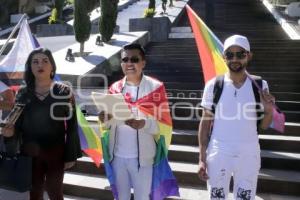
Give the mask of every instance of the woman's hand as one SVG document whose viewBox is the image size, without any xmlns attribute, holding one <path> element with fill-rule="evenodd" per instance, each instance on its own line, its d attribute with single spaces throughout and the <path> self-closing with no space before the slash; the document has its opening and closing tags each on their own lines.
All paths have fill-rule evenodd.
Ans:
<svg viewBox="0 0 300 200">
<path fill-rule="evenodd" d="M 14 125 L 12 124 L 7 124 L 2 128 L 1 132 L 4 137 L 12 137 L 14 134 Z"/>
</svg>

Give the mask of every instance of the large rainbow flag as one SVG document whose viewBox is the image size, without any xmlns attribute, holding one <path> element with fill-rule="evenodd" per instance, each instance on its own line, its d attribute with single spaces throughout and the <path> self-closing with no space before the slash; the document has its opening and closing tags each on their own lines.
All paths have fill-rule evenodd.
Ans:
<svg viewBox="0 0 300 200">
<path fill-rule="evenodd" d="M 125 99 L 129 106 L 135 106 L 143 113 L 148 116 L 154 117 L 157 121 L 159 126 L 159 132 L 155 135 L 155 139 L 157 144 L 156 153 L 153 166 L 152 186 L 151 193 L 151 200 L 161 200 L 169 196 L 179 196 L 179 190 L 176 179 L 169 165 L 167 156 L 168 152 L 168 148 L 171 142 L 172 132 L 172 120 L 170 114 L 168 101 L 167 99 L 164 85 L 161 82 L 158 87 L 154 89 L 146 95 L 140 98 L 135 102 L 131 102 L 130 99 L 125 97 Z M 108 179 L 111 185 L 112 191 L 115 199 L 118 200 L 118 194 L 117 189 L 115 185 L 115 178 L 110 161 L 109 148 L 109 134 L 110 134 L 108 129 L 103 129 L 101 139 L 103 151 L 103 155 L 106 173 Z M 117 93 L 121 93 L 122 87 L 124 80 L 120 80 L 111 87 L 110 88 L 109 93 L 113 94 Z"/>
<path fill-rule="evenodd" d="M 190 23 L 193 31 L 197 46 L 199 55 L 201 60 L 204 77 L 205 82 L 206 82 L 215 77 L 219 75 L 225 74 L 228 70 L 227 66 L 222 56 L 223 49 L 223 45 L 220 41 L 215 35 L 207 26 L 202 20 L 194 11 L 190 6 L 186 5 L 186 8 Z"/>
<path fill-rule="evenodd" d="M 192 9 L 190 6 L 186 5 L 186 8 L 191 26 L 193 31 L 202 65 L 203 74 L 204 74 L 205 83 L 211 79 L 219 75 L 225 74 L 229 70 L 222 56 L 223 49 L 223 45 L 220 41 L 215 35 L 206 25 L 201 19 Z M 272 122 L 269 127 L 274 129 L 282 133 L 284 132 L 285 116 L 274 103 L 273 105 L 273 117 Z M 251 77 L 251 75 L 246 72 L 248 77 L 255 83 L 255 81 Z"/>
<path fill-rule="evenodd" d="M 37 40 L 32 34 L 26 18 L 25 17 L 21 23 L 19 32 L 17 37 L 11 50 L 0 63 L 0 77 L 4 82 L 13 87 L 16 91 L 18 87 L 23 81 L 23 77 L 25 70 L 25 65 L 27 58 L 31 52 L 33 50 L 41 46 L 40 45 Z M 81 148 L 86 154 L 92 158 L 97 167 L 99 168 L 102 157 L 101 144 L 100 139 L 95 132 L 89 125 L 83 114 L 78 106 L 76 106 L 76 111 L 78 123 L 78 131 L 80 139 Z M 60 77 L 56 74 L 55 80 L 60 82 Z"/>
</svg>

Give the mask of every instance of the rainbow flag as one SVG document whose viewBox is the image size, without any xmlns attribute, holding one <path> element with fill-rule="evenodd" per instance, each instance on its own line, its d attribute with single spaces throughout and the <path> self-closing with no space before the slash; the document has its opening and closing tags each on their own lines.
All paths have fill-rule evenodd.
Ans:
<svg viewBox="0 0 300 200">
<path fill-rule="evenodd" d="M 140 98 L 135 102 L 131 102 L 130 99 L 125 97 L 126 102 L 131 106 L 135 106 L 143 113 L 148 116 L 154 117 L 157 121 L 159 126 L 159 130 L 155 137 L 157 145 L 156 149 L 156 153 L 153 166 L 152 186 L 151 193 L 151 200 L 161 200 L 169 196 L 179 196 L 179 190 L 176 179 L 169 165 L 167 156 L 168 152 L 168 148 L 171 142 L 172 132 L 172 120 L 170 114 L 168 101 L 166 95 L 165 88 L 163 83 L 159 83 L 159 85 L 146 95 Z M 109 130 L 103 130 L 101 139 L 106 173 L 108 179 L 111 185 L 112 191 L 115 199 L 118 199 L 118 194 L 117 189 L 115 185 L 115 178 L 110 161 L 109 148 Z M 121 93 L 124 79 L 117 82 L 110 88 L 109 92 L 113 94 L 116 93 Z"/>
<path fill-rule="evenodd" d="M 0 63 L 0 77 L 3 81 L 9 85 L 16 91 L 23 82 L 23 77 L 25 70 L 25 65 L 27 58 L 32 51 L 40 46 L 37 40 L 32 34 L 26 18 L 21 23 L 19 32 L 17 37 L 11 50 Z M 99 168 L 102 157 L 101 144 L 100 139 L 95 132 L 89 125 L 80 109 L 76 105 L 76 112 L 78 124 L 78 133 L 80 138 L 81 148 L 86 154 L 92 158 L 97 167 Z M 61 81 L 57 74 L 54 78 L 55 81 Z"/>
<path fill-rule="evenodd" d="M 78 124 L 78 132 L 80 140 L 81 148 L 81 150 L 91 158 L 97 167 L 99 167 L 102 159 L 102 149 L 101 142 L 99 137 L 96 133 L 93 128 L 91 128 L 78 105 L 76 105 L 76 112 Z"/>
<path fill-rule="evenodd" d="M 219 75 L 225 74 L 228 70 L 227 66 L 222 56 L 223 49 L 223 45 L 220 41 L 215 35 L 206 25 L 202 20 L 194 11 L 190 6 L 186 5 L 186 8 L 190 23 L 193 31 L 197 46 L 199 55 L 201 60 L 205 83 L 211 79 Z"/>
</svg>

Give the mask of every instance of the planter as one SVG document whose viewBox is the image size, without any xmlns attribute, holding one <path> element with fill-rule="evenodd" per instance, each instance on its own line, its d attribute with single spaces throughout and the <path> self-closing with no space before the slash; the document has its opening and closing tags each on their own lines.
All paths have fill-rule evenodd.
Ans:
<svg viewBox="0 0 300 200">
<path fill-rule="evenodd" d="M 72 35 L 74 34 L 73 27 L 67 24 L 41 24 L 37 26 L 37 28 L 36 33 L 38 37 L 59 36 L 66 35 Z"/>
<path fill-rule="evenodd" d="M 170 32 L 171 27 L 171 23 L 168 17 L 157 17 L 153 18 L 134 18 L 129 20 L 129 30 L 130 32 L 139 31 L 149 31 L 150 37 L 150 41 L 157 42 L 162 42 L 167 40 Z"/>
<path fill-rule="evenodd" d="M 10 17 L 10 23 L 12 24 L 14 24 L 18 23 L 21 18 L 22 18 L 23 14 L 11 14 Z"/>
</svg>

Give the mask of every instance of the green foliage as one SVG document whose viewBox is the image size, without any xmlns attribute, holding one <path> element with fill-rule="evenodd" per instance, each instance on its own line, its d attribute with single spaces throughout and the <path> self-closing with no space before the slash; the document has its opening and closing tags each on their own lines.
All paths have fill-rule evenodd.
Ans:
<svg viewBox="0 0 300 200">
<path fill-rule="evenodd" d="M 152 9 L 147 8 L 149 9 L 145 9 L 144 12 L 144 17 L 147 18 L 153 18 L 156 13 L 154 9 L 150 8 Z"/>
<path fill-rule="evenodd" d="M 92 12 L 95 8 L 99 6 L 99 0 L 86 0 L 87 4 L 87 6 L 88 12 Z"/>
<path fill-rule="evenodd" d="M 101 0 L 101 16 L 99 22 L 99 31 L 102 36 L 102 40 L 105 42 L 109 41 L 113 34 L 115 26 L 116 28 L 116 23 L 118 12 L 117 7 L 118 9 L 118 0 Z"/>
<path fill-rule="evenodd" d="M 75 0 L 74 3 L 74 23 L 73 28 L 74 26 L 75 37 L 76 41 L 82 44 L 83 43 L 88 40 L 90 36 L 91 24 L 90 18 L 88 14 L 87 9 L 86 0 Z"/>
<path fill-rule="evenodd" d="M 50 17 L 48 19 L 48 23 L 50 24 L 63 23 L 63 19 L 61 18 L 63 18 L 62 14 L 65 1 L 63 0 L 55 0 L 54 4 L 54 8 L 52 9 Z"/>
<path fill-rule="evenodd" d="M 154 9 L 155 11 L 155 4 L 156 4 L 155 0 L 149 0 L 149 3 L 148 8 L 150 9 Z"/>
<path fill-rule="evenodd" d="M 10 19 L 10 14 L 14 14 L 18 13 L 18 0 L 0 0 L 0 25 L 4 25 L 9 23 Z"/>
<path fill-rule="evenodd" d="M 74 0 L 66 0 L 66 3 L 69 4 L 74 4 Z"/>
<path fill-rule="evenodd" d="M 48 19 L 48 23 L 51 24 L 56 24 L 58 19 L 57 18 L 57 9 L 55 8 L 53 8 L 51 12 L 51 14 L 49 18 Z"/>
<path fill-rule="evenodd" d="M 61 20 L 62 20 L 62 15 L 64 4 L 64 0 L 55 0 L 54 8 L 55 7 L 57 11 L 57 18 Z"/>
</svg>

